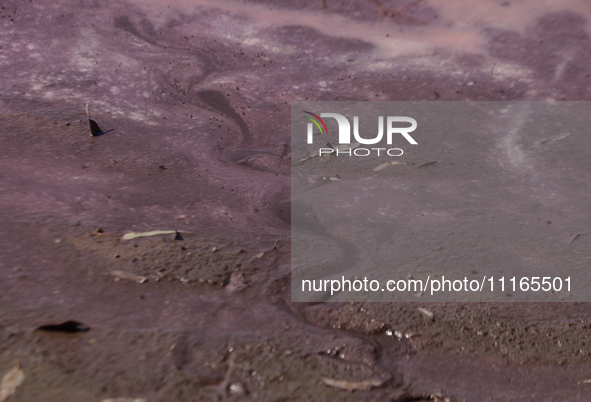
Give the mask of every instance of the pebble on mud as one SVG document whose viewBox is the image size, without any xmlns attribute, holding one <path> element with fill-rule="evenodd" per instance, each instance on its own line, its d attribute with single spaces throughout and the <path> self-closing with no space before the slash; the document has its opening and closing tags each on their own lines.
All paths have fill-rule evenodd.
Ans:
<svg viewBox="0 0 591 402">
<path fill-rule="evenodd" d="M 247 285 L 244 276 L 239 272 L 233 272 L 230 276 L 228 283 L 225 288 L 231 293 L 245 289 Z"/>
<path fill-rule="evenodd" d="M 374 168 L 373 169 L 374 172 L 378 172 L 390 166 L 390 162 L 386 162 L 379 165 Z"/>
<path fill-rule="evenodd" d="M 0 402 L 4 402 L 6 400 L 15 393 L 17 388 L 21 385 L 25 378 L 25 375 L 18 361 L 15 361 L 13 368 L 4 375 L 0 384 Z"/>
<path fill-rule="evenodd" d="M 231 394 L 244 394 L 244 387 L 239 383 L 233 383 L 229 385 L 228 389 Z"/>
<path fill-rule="evenodd" d="M 431 319 L 435 316 L 434 315 L 431 311 L 421 307 L 418 307 L 418 311 L 427 317 Z"/>
</svg>

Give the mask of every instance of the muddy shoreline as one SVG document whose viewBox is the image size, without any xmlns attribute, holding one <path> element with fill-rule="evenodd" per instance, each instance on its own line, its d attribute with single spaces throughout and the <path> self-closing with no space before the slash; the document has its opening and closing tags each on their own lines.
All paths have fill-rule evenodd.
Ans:
<svg viewBox="0 0 591 402">
<path fill-rule="evenodd" d="M 470 2 L 454 1 L 446 8 L 438 1 L 341 2 L 304 1 L 202 2 L 195 4 L 90 0 L 47 2 L 5 1 L 0 20 L 0 189 L 0 374 L 8 371 L 17 359 L 27 377 L 8 401 L 95 401 L 123 397 L 155 401 L 234 400 L 271 401 L 329 400 L 454 401 L 587 401 L 591 310 L 585 303 L 521 304 L 346 303 L 304 304 L 290 302 L 290 102 L 296 100 L 588 100 L 591 89 L 589 11 L 577 0 L 539 7 L 531 2 L 489 2 L 478 11 Z M 163 235 L 121 241 L 126 231 L 179 230 L 183 239 Z M 90 328 L 84 332 L 43 331 L 40 327 L 73 320 Z M 84 106 L 86 102 L 105 135 L 90 137 Z M 576 246 L 584 250 L 590 240 L 582 235 Z M 585 150 L 571 158 L 588 157 Z"/>
</svg>

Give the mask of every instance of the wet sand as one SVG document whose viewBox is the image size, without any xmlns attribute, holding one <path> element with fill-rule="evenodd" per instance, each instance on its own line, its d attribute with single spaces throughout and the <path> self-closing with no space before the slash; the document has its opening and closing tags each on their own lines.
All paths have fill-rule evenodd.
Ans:
<svg viewBox="0 0 591 402">
<path fill-rule="evenodd" d="M 465 1 L 365 1 L 149 2 L 118 3 L 96 0 L 51 2 L 5 1 L 0 16 L 0 189 L 0 374 L 10 369 L 17 358 L 27 377 L 10 401 L 97 401 L 119 397 L 146 398 L 150 401 L 235 400 L 269 401 L 332 400 L 569 401 L 588 400 L 591 311 L 586 304 L 503 304 L 355 303 L 299 304 L 290 302 L 290 187 L 290 102 L 297 100 L 588 100 L 591 86 L 589 8 L 584 1 L 552 2 L 489 2 L 477 6 Z M 180 230 L 181 240 L 169 234 L 121 241 L 123 233 L 153 230 Z M 77 321 L 90 328 L 84 332 L 44 331 L 40 326 Z M 89 100 L 91 116 L 105 133 L 91 138 L 84 107 Z M 589 238 L 581 235 L 575 247 L 588 247 Z M 587 158 L 585 149 L 569 158 Z M 360 388 L 352 392 L 338 388 L 347 385 Z"/>
</svg>

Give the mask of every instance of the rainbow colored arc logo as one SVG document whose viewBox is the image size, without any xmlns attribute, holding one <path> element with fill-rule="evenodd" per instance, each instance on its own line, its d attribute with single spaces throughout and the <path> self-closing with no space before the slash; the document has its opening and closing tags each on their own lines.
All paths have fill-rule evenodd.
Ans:
<svg viewBox="0 0 591 402">
<path fill-rule="evenodd" d="M 303 113 L 306 113 L 314 117 L 315 119 L 312 118 L 307 116 L 301 116 L 312 121 L 319 129 L 322 136 L 323 131 L 322 128 L 318 122 L 319 121 L 322 125 L 324 128 L 324 133 L 328 136 L 328 132 L 325 124 L 323 120 L 317 115 L 313 113 L 307 111 L 303 111 Z"/>
</svg>

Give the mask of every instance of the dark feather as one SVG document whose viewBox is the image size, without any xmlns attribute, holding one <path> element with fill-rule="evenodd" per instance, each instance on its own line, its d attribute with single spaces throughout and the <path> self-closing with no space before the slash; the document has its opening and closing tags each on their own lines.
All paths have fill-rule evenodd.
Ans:
<svg viewBox="0 0 591 402">
<path fill-rule="evenodd" d="M 89 121 L 91 133 L 92 136 L 99 136 L 102 132 L 102 131 L 98 125 L 94 120 L 90 119 L 89 120 Z"/>
</svg>

